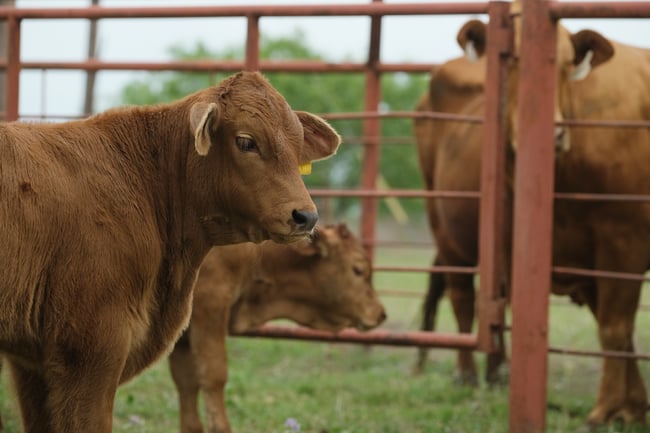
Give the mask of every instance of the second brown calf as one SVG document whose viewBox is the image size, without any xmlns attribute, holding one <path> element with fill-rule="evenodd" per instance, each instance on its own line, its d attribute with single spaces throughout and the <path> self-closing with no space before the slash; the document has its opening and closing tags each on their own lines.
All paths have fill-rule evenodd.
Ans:
<svg viewBox="0 0 650 433">
<path fill-rule="evenodd" d="M 169 358 L 172 375 L 179 394 L 181 433 L 198 433 L 204 431 L 197 409 L 199 389 L 204 395 L 207 431 L 213 433 L 231 433 L 226 411 L 224 391 L 227 380 L 226 334 L 254 329 L 273 319 L 290 319 L 304 326 L 335 332 L 347 327 L 368 330 L 381 324 L 386 317 L 385 311 L 371 283 L 371 265 L 358 239 L 344 225 L 320 227 L 315 233 L 313 242 L 285 245 L 268 242 L 259 245 L 243 244 L 212 249 L 201 267 L 194 291 L 193 309 L 189 328 L 177 343 Z"/>
</svg>

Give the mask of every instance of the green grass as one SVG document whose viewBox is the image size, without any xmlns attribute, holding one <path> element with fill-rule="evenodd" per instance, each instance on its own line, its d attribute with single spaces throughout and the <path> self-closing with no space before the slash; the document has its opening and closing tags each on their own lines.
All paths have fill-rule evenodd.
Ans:
<svg viewBox="0 0 650 433">
<path fill-rule="evenodd" d="M 346 344 L 332 344 L 249 338 L 233 338 L 229 340 L 230 372 L 227 394 L 230 419 L 235 432 L 285 433 L 285 420 L 293 418 L 301 425 L 301 432 L 316 433 L 504 433 L 508 431 L 508 388 L 491 389 L 485 386 L 474 389 L 455 385 L 453 379 L 455 355 L 451 350 L 432 350 L 425 374 L 416 378 L 410 374 L 416 356 L 416 349 L 377 346 L 370 348 Z M 161 433 L 178 431 L 178 413 L 176 396 L 165 359 L 120 388 L 115 401 L 113 432 Z M 547 433 L 572 432 L 579 428 L 594 402 L 600 374 L 600 359 L 558 355 L 549 355 Z M 550 340 L 552 345 L 589 349 L 598 349 L 594 321 L 586 309 L 564 304 L 564 298 L 554 298 L 551 308 Z M 390 320 L 383 326 L 389 329 L 414 330 L 419 327 L 421 299 L 415 298 L 384 297 Z M 374 285 L 379 288 L 419 290 L 424 293 L 427 277 L 421 274 L 377 272 Z M 430 263 L 431 251 L 388 250 L 379 252 L 378 263 L 426 266 Z M 5 433 L 20 432 L 17 414 L 4 372 L 0 395 L 0 408 L 5 424 Z M 641 311 L 637 321 L 636 341 L 638 352 L 650 353 L 650 313 Z M 444 300 L 439 316 L 439 329 L 452 332 L 455 328 L 448 301 Z M 641 360 L 642 374 L 650 382 L 650 366 Z M 602 429 L 606 433 L 634 431 L 614 426 Z M 650 290 L 645 290 L 645 304 L 650 303 Z M 483 355 L 477 354 L 478 363 L 483 368 Z"/>
</svg>

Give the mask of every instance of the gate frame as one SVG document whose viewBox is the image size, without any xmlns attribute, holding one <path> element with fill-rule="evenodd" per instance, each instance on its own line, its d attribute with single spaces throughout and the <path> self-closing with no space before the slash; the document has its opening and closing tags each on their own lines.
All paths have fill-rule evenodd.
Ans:
<svg viewBox="0 0 650 433">
<path fill-rule="evenodd" d="M 8 48 L 6 60 L 0 59 L 0 67 L 7 70 L 7 120 L 18 119 L 19 82 L 21 69 L 142 70 L 235 70 L 366 72 L 366 112 L 364 116 L 364 174 L 361 188 L 355 195 L 363 198 L 362 237 L 372 258 L 375 234 L 376 199 L 380 196 L 400 196 L 375 190 L 375 182 L 378 166 L 378 142 L 381 113 L 377 113 L 381 72 L 428 72 L 429 65 L 384 65 L 379 61 L 379 36 L 381 32 L 381 17 L 390 15 L 461 14 L 488 14 L 490 19 L 486 92 L 485 136 L 481 187 L 480 258 L 481 290 L 479 296 L 479 319 L 478 336 L 429 333 L 343 333 L 337 336 L 297 334 L 293 338 L 339 341 L 364 342 L 365 335 L 372 344 L 419 345 L 492 351 L 500 344 L 498 334 L 503 328 L 504 305 L 502 276 L 504 267 L 503 234 L 503 209 L 504 139 L 504 73 L 512 39 L 507 28 L 509 17 L 503 2 L 412 4 L 385 4 L 380 0 L 372 0 L 371 4 L 339 5 L 200 7 L 173 7 L 30 9 L 0 8 L 0 19 L 8 20 Z M 515 433 L 536 433 L 544 431 L 548 354 L 548 308 L 550 280 L 553 271 L 562 271 L 551 267 L 552 206 L 554 198 L 561 198 L 552 189 L 554 151 L 544 143 L 552 142 L 554 123 L 552 114 L 555 83 L 555 28 L 559 18 L 627 18 L 650 17 L 650 2 L 561 3 L 543 0 L 523 0 L 523 29 L 520 65 L 522 72 L 518 92 L 534 103 L 519 104 L 518 116 L 521 140 L 516 163 L 517 171 L 526 175 L 516 176 L 514 204 L 514 229 L 512 263 L 512 349 L 510 403 L 510 432 Z M 20 24 L 22 19 L 68 18 L 96 19 L 109 18 L 213 17 L 219 16 L 247 16 L 246 62 L 169 62 L 161 64 L 88 62 L 22 62 L 20 58 Z M 259 18 L 265 16 L 334 16 L 371 16 L 371 40 L 368 63 L 330 65 L 311 62 L 290 62 L 282 66 L 259 60 Z M 421 197 L 450 196 L 449 192 L 439 191 L 408 195 L 406 191 L 402 196 Z M 287 337 L 292 335 L 279 333 L 274 336 Z"/>
</svg>

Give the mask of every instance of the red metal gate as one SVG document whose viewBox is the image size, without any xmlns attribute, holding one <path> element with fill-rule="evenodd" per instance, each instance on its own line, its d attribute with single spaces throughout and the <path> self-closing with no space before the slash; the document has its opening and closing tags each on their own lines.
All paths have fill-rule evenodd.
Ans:
<svg viewBox="0 0 650 433">
<path fill-rule="evenodd" d="M 7 70 L 7 103 L 6 120 L 18 119 L 19 83 L 21 69 L 125 70 L 159 70 L 232 71 L 241 70 L 283 71 L 364 72 L 366 79 L 365 112 L 337 116 L 364 118 L 364 156 L 361 188 L 351 191 L 312 191 L 313 195 L 353 196 L 362 198 L 361 236 L 372 256 L 376 235 L 377 199 L 381 197 L 435 197 L 468 196 L 451 191 L 412 191 L 378 190 L 375 182 L 378 172 L 380 124 L 382 118 L 406 116 L 413 117 L 416 113 L 379 113 L 379 81 L 383 72 L 426 72 L 431 65 L 382 63 L 379 54 L 382 16 L 391 15 L 456 14 L 489 14 L 488 62 L 481 190 L 480 249 L 479 335 L 377 331 L 361 334 L 348 330 L 336 336 L 319 332 L 268 327 L 255 334 L 305 339 L 473 349 L 489 352 L 498 350 L 497 333 L 504 328 L 504 303 L 500 288 L 504 267 L 503 201 L 505 164 L 504 91 L 505 62 L 511 54 L 512 26 L 508 2 L 409 4 L 387 4 L 374 0 L 369 4 L 341 5 L 194 7 L 144 8 L 0 9 L 0 18 L 8 21 L 9 42 L 6 60 L 0 60 L 0 67 Z M 650 3 L 561 3 L 538 0 L 524 0 L 521 66 L 532 72 L 521 76 L 519 92 L 526 95 L 528 103 L 519 105 L 520 135 L 530 140 L 517 154 L 517 169 L 526 172 L 526 176 L 518 176 L 515 188 L 512 341 L 510 430 L 514 433 L 542 432 L 545 425 L 548 295 L 552 272 L 581 272 L 581 270 L 552 268 L 550 243 L 552 202 L 560 195 L 553 193 L 553 149 L 543 144 L 553 141 L 554 63 L 556 20 L 562 17 L 650 17 Z M 75 18 L 82 19 L 188 17 L 221 17 L 226 16 L 247 17 L 246 58 L 244 62 L 215 62 L 125 63 L 95 61 L 83 62 L 23 62 L 20 57 L 21 23 L 24 19 Z M 367 62 L 335 65 L 309 61 L 266 62 L 259 59 L 259 18 L 270 16 L 371 16 L 371 36 Z M 477 269 L 434 268 L 422 270 L 472 272 Z M 526 286 L 526 299 L 520 294 Z"/>
</svg>

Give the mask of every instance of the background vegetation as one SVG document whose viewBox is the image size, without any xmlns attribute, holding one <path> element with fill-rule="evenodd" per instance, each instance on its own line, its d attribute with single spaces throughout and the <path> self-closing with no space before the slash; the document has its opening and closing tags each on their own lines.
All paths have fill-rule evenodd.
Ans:
<svg viewBox="0 0 650 433">
<path fill-rule="evenodd" d="M 307 111 L 318 114 L 340 112 L 355 112 L 364 111 L 364 75 L 357 73 L 270 73 L 265 74 L 274 87 L 283 95 L 294 109 Z M 359 186 L 363 147 L 359 144 L 362 133 L 362 120 L 334 120 L 330 122 L 344 138 L 344 142 L 335 158 L 319 162 L 312 175 L 304 178 L 309 187 L 338 188 L 351 188 Z M 412 123 L 410 119 L 387 119 L 382 122 L 382 136 L 388 141 L 399 137 L 402 144 L 381 145 L 380 168 L 382 175 L 389 186 L 395 188 L 422 188 L 415 147 L 412 141 Z M 122 92 L 122 102 L 130 104 L 147 104 L 174 100 L 200 89 L 218 83 L 230 73 L 189 73 L 167 72 L 146 74 L 144 78 L 129 83 Z M 426 90 L 427 74 L 411 74 L 395 73 L 384 75 L 382 79 L 382 98 L 381 109 L 393 111 L 412 110 L 420 95 Z M 306 60 L 328 60 L 304 44 L 304 37 L 299 29 L 291 36 L 271 39 L 263 37 L 260 43 L 260 54 L 262 59 L 277 60 L 297 59 Z M 194 48 L 174 47 L 169 50 L 173 58 L 187 60 L 213 59 L 230 60 L 243 58 L 244 52 L 239 48 L 229 48 L 219 51 L 212 52 L 199 42 Z M 329 204 L 333 213 L 340 215 L 344 213 L 355 215 L 358 199 L 336 199 Z M 410 213 L 423 211 L 422 202 L 417 200 L 402 200 L 401 205 Z M 381 212 L 386 213 L 387 209 L 382 205 Z"/>
</svg>

